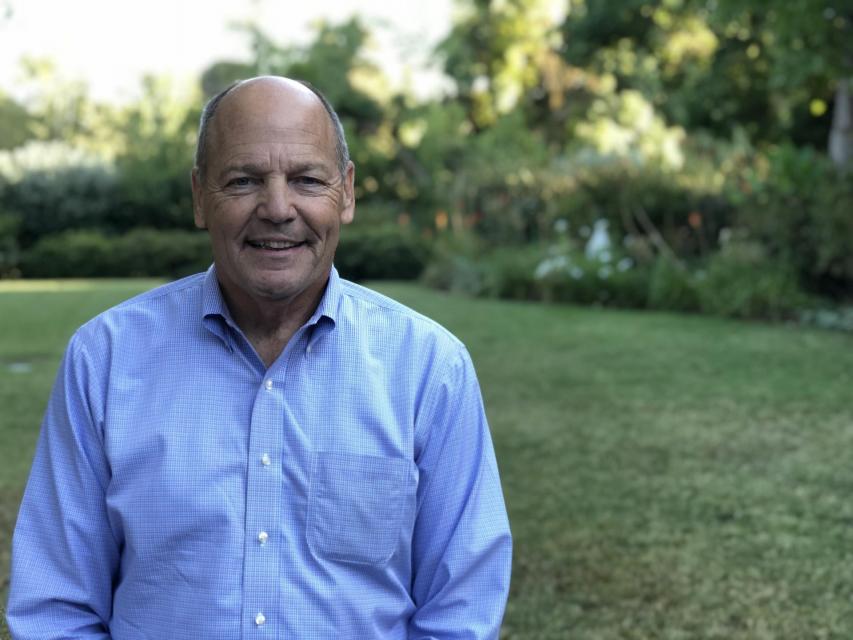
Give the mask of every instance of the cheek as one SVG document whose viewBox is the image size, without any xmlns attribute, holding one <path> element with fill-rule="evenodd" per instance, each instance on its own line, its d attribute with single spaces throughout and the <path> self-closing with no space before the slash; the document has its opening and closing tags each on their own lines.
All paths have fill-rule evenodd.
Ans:
<svg viewBox="0 0 853 640">
<path fill-rule="evenodd" d="M 220 206 L 214 211 L 212 216 L 208 216 L 208 229 L 215 231 L 218 235 L 226 237 L 238 235 L 245 224 L 246 216 L 241 214 L 239 209 L 227 206 Z"/>
</svg>

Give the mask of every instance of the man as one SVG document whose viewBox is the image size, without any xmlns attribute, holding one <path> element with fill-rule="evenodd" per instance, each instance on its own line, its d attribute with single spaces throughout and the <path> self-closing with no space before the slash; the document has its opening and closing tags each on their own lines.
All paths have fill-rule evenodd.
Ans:
<svg viewBox="0 0 853 640">
<path fill-rule="evenodd" d="M 215 262 L 209 271 L 160 287 L 103 313 L 79 329 L 70 342 L 50 400 L 15 532 L 8 620 L 14 638 L 215 639 L 466 639 L 497 638 L 508 589 L 511 543 L 495 460 L 473 367 L 464 346 L 433 322 L 382 296 L 340 279 L 332 265 L 340 228 L 354 217 L 354 175 L 339 120 L 322 95 L 291 79 L 264 77 L 238 83 L 212 99 L 204 110 L 192 183 L 196 225 L 209 232 Z"/>
</svg>

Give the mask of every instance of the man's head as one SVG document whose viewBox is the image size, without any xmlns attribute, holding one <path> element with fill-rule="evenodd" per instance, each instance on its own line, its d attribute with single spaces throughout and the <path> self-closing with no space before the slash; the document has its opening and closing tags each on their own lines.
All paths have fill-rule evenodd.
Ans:
<svg viewBox="0 0 853 640">
<path fill-rule="evenodd" d="M 195 166 L 203 177 L 207 164 L 207 156 L 210 126 L 222 99 L 235 88 L 247 81 L 237 81 L 228 86 L 210 99 L 206 104 L 201 115 L 194 161 Z M 334 109 L 325 96 L 308 82 L 296 80 L 301 84 L 313 92 L 325 109 L 334 128 L 337 159 L 341 174 L 345 174 L 347 166 L 350 161 L 349 150 L 342 123 Z"/>
<path fill-rule="evenodd" d="M 309 303 L 318 299 L 325 285 L 339 237 L 339 226 L 351 221 L 354 213 L 353 172 L 340 122 L 331 107 L 317 91 L 297 81 L 278 77 L 261 77 L 234 84 L 211 100 L 203 112 L 195 166 L 192 176 L 195 224 L 209 231 L 220 284 L 230 305 L 247 310 L 259 303 L 277 301 Z"/>
</svg>

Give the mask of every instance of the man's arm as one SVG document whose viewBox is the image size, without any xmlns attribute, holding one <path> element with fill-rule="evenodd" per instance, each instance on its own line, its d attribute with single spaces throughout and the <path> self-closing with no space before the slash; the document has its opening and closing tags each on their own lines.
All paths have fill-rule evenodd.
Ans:
<svg viewBox="0 0 853 640">
<path fill-rule="evenodd" d="M 59 371 L 43 422 L 34 460 L 19 514 L 13 540 L 11 582 L 6 618 L 14 640 L 40 639 L 109 639 L 107 628 L 112 606 L 112 583 L 119 564 L 119 547 L 108 519 L 104 493 L 110 476 L 100 430 L 101 392 L 79 337 L 75 336 L 69 345 Z"/>
<path fill-rule="evenodd" d="M 432 391 L 417 428 L 422 445 L 417 462 L 419 468 L 418 509 L 413 542 L 413 597 L 417 609 L 410 621 L 409 640 L 478 640 L 497 639 L 509 589 L 511 562 L 511 537 L 492 444 L 475 373 L 467 351 L 460 349 L 449 365 L 447 373 Z"/>
</svg>

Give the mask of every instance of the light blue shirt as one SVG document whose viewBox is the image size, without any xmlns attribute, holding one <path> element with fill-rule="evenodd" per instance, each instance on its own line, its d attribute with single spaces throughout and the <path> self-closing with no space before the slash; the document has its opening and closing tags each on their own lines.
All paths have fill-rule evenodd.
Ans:
<svg viewBox="0 0 853 640">
<path fill-rule="evenodd" d="M 109 638 L 116 640 L 264 640 L 497 639 L 509 587 L 511 540 L 494 454 L 475 373 L 464 345 L 436 323 L 381 295 L 339 278 L 334 268 L 319 306 L 268 371 L 230 316 L 213 270 L 157 288 L 103 313 L 79 329 L 70 341 L 48 406 L 14 536 L 8 623 L 14 639 Z"/>
</svg>

